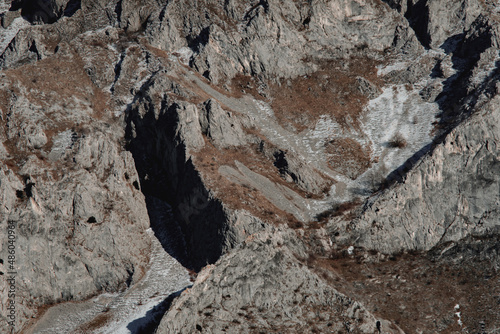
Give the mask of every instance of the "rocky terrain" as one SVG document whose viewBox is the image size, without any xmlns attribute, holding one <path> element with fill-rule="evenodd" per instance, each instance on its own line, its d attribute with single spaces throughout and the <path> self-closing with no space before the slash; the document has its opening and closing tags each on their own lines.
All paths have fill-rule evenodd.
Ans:
<svg viewBox="0 0 500 334">
<path fill-rule="evenodd" d="M 285 0 L 224 1 L 112 0 L 0 0 L 0 299 L 0 332 L 4 333 L 417 333 L 440 332 L 500 333 L 500 53 L 500 2 L 485 0 Z"/>
</svg>

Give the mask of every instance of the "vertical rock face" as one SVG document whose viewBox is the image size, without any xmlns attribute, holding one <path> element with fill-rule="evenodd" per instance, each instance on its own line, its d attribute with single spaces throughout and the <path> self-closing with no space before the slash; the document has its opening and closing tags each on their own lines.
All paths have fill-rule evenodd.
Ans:
<svg viewBox="0 0 500 334">
<path fill-rule="evenodd" d="M 150 224 L 133 157 L 123 146 L 124 130 L 119 120 L 105 113 L 109 107 L 109 97 L 97 88 L 85 71 L 85 60 L 75 50 L 85 45 L 73 40 L 72 44 L 61 44 L 56 55 L 3 71 L 1 83 L 1 133 L 0 158 L 2 162 L 0 176 L 2 205 L 0 210 L 2 275 L 15 271 L 16 307 L 15 328 L 20 331 L 27 320 L 36 314 L 37 307 L 72 300 L 83 300 L 102 292 L 122 291 L 145 275 L 151 241 L 145 233 Z M 2 302 L 2 332 L 9 332 L 6 315 L 11 285 L 3 279 L 0 286 Z M 15 231 L 13 271 L 8 269 L 9 250 L 7 242 L 8 231 Z M 20 33 L 16 38 L 27 36 Z"/>
<path fill-rule="evenodd" d="M 340 231 L 339 242 L 348 235 L 349 242 L 370 249 L 375 249 L 385 253 L 395 253 L 407 250 L 429 250 L 442 243 L 458 241 L 468 236 L 481 237 L 499 234 L 500 181 L 499 176 L 499 144 L 500 134 L 498 108 L 500 100 L 497 95 L 481 107 L 481 110 L 448 134 L 442 143 L 405 175 L 403 183 L 395 185 L 370 199 L 366 204 L 360 217 L 348 223 L 349 233 L 345 233 L 337 222 L 331 224 L 333 229 Z"/>
<path fill-rule="evenodd" d="M 80 7 L 80 1 L 70 0 L 39 0 L 35 1 L 15 0 L 11 2 L 11 9 L 16 10 L 21 10 L 21 15 L 32 23 L 41 24 L 48 23 L 52 23 L 56 21 L 64 15 L 71 15 Z"/>
<path fill-rule="evenodd" d="M 78 332 L 153 331 L 160 333 L 224 332 L 414 332 L 491 331 L 500 325 L 498 314 L 475 312 L 495 305 L 498 274 L 498 248 L 500 192 L 499 137 L 499 11 L 487 1 L 398 0 L 260 1 L 41 0 L 12 2 L 0 16 L 0 272 L 8 275 L 9 231 L 15 230 L 16 316 L 14 327 L 7 321 L 10 281 L 1 280 L 0 331 Z M 194 273 L 192 287 L 169 297 L 173 284 L 159 268 L 171 255 L 159 254 L 161 246 Z M 108 292 L 77 307 L 41 314 L 48 304 L 83 300 Z M 75 324 L 57 325 L 53 314 L 61 313 Z M 122 311 L 127 302 L 139 307 L 134 318 Z M 149 280 L 153 277 L 165 279 L 165 289 Z M 446 291 L 447 302 L 433 302 Z M 157 240 L 151 254 L 151 233 Z M 99 315 L 93 311 L 105 300 Z M 148 294 L 138 300 L 138 290 Z"/>
<path fill-rule="evenodd" d="M 462 33 L 469 28 L 472 23 L 481 12 L 481 5 L 479 1 L 473 0 L 456 1 L 452 2 L 437 0 L 426 0 L 422 1 L 406 0 L 388 0 L 383 2 L 388 3 L 391 7 L 396 9 L 408 19 L 410 26 L 414 29 L 416 34 L 423 46 L 433 48 L 442 47 L 442 44 L 449 38 Z"/>
</svg>

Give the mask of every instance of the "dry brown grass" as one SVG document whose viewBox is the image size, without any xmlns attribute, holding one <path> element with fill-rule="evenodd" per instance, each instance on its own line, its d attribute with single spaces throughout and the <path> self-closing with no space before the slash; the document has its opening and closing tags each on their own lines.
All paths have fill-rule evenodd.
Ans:
<svg viewBox="0 0 500 334">
<path fill-rule="evenodd" d="M 236 98 L 240 98 L 247 94 L 251 95 L 255 98 L 259 100 L 264 100 L 264 98 L 261 94 L 258 89 L 258 84 L 253 77 L 247 75 L 237 74 L 231 81 L 231 96 Z"/>
<path fill-rule="evenodd" d="M 313 127 L 321 115 L 330 115 L 342 126 L 352 125 L 356 128 L 359 127 L 359 118 L 368 99 L 358 88 L 356 77 L 362 77 L 370 81 L 378 87 L 382 86 L 383 82 L 377 75 L 376 67 L 380 62 L 370 59 L 353 58 L 348 60 L 334 60 L 321 62 L 319 71 L 306 76 L 282 82 L 281 86 L 277 84 L 270 84 L 270 91 L 272 98 L 272 107 L 279 122 L 283 125 L 290 123 L 299 131 Z"/>
<path fill-rule="evenodd" d="M 327 143 L 325 148 L 328 155 L 328 165 L 334 170 L 342 174 L 346 175 L 352 179 L 356 179 L 360 175 L 372 166 L 371 147 L 364 147 L 355 140 L 348 138 L 337 138 Z"/>
<path fill-rule="evenodd" d="M 490 263 L 484 260 L 464 265 L 431 261 L 425 254 L 417 253 L 382 257 L 376 253 L 367 253 L 351 256 L 339 252 L 327 257 L 312 256 L 307 262 L 308 266 L 341 292 L 361 302 L 371 312 L 383 319 L 390 320 L 402 328 L 405 332 L 412 333 L 419 329 L 425 332 L 456 333 L 463 330 L 457 323 L 458 318 L 454 315 L 454 305 L 459 304 L 465 326 L 471 331 L 479 329 L 480 321 L 485 321 L 490 327 L 500 320 L 497 310 L 490 306 L 497 304 L 499 289 L 498 285 L 499 273 L 494 271 Z"/>
<path fill-rule="evenodd" d="M 50 151 L 53 144 L 53 138 L 61 132 L 70 129 L 77 133 L 83 132 L 88 125 L 96 119 L 107 121 L 111 121 L 111 115 L 107 115 L 107 109 L 109 105 L 110 95 L 102 91 L 95 86 L 85 71 L 83 60 L 76 54 L 71 52 L 64 56 L 57 55 L 14 69 L 10 69 L 3 71 L 11 83 L 10 88 L 16 94 L 25 96 L 34 105 L 40 107 L 40 112 L 44 113 L 44 120 L 42 126 L 48 141 L 41 150 L 29 151 L 19 147 L 16 138 L 7 139 L 4 144 L 11 158 L 5 162 L 11 169 L 17 172 L 31 154 L 35 154 L 45 169 L 52 170 L 53 179 L 61 178 L 60 168 L 50 168 L 49 163 L 44 157 L 42 151 Z M 71 114 L 74 110 L 68 110 L 63 108 L 79 108 L 79 106 L 74 104 L 75 99 L 87 103 L 92 109 L 93 113 L 87 117 L 82 118 L 83 122 L 75 124 L 75 118 Z M 8 94 L 1 92 L 0 99 L 3 119 L 10 103 Z M 54 112 L 50 111 L 51 106 L 60 103 L 64 110 Z M 0 125 L 5 129 L 5 121 L 0 121 Z"/>
<path fill-rule="evenodd" d="M 354 199 L 354 200 L 338 204 L 327 210 L 317 215 L 316 219 L 320 222 L 327 222 L 329 218 L 343 215 L 345 220 L 351 220 L 355 218 L 356 214 L 358 208 L 360 208 L 363 202 L 358 198 Z"/>
<path fill-rule="evenodd" d="M 145 38 L 143 38 L 139 39 L 139 41 L 144 47 L 156 57 L 160 60 L 165 61 L 163 62 L 169 63 L 169 54 L 165 51 L 155 47 L 149 44 Z"/>
<path fill-rule="evenodd" d="M 403 148 L 407 146 L 407 141 L 402 134 L 398 132 L 393 136 L 389 142 L 390 147 L 397 148 Z"/>
<path fill-rule="evenodd" d="M 27 91 L 26 98 L 43 107 L 49 107 L 55 102 L 66 101 L 75 98 L 90 102 L 97 115 L 101 114 L 106 105 L 107 101 L 105 94 L 99 91 L 92 82 L 84 70 L 84 65 L 82 59 L 76 54 L 72 54 L 72 56 L 50 57 L 32 64 L 29 64 L 19 68 L 6 70 L 5 72 L 11 81 L 18 81 Z"/>
<path fill-rule="evenodd" d="M 278 169 L 274 166 L 272 161 L 261 154 L 258 150 L 256 145 L 223 149 L 217 149 L 207 139 L 205 147 L 194 153 L 193 161 L 201 173 L 208 186 L 215 191 L 217 197 L 232 209 L 244 209 L 264 220 L 277 223 L 285 223 L 295 225 L 299 224 L 294 216 L 277 208 L 263 196 L 261 192 L 256 189 L 249 186 L 233 183 L 224 177 L 219 172 L 219 167 L 224 165 L 236 168 L 235 161 L 239 161 L 256 173 L 266 177 L 273 182 L 291 188 L 302 196 L 307 195 L 293 184 L 288 183 L 281 178 Z"/>
<path fill-rule="evenodd" d="M 96 316 L 95 318 L 88 322 L 80 326 L 78 330 L 83 332 L 84 333 L 91 333 L 100 328 L 104 326 L 112 318 L 112 314 L 107 311 L 104 312 Z"/>
</svg>

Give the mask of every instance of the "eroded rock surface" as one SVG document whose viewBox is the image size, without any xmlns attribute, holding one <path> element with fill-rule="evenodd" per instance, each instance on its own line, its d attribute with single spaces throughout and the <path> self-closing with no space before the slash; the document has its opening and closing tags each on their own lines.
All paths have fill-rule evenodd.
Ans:
<svg viewBox="0 0 500 334">
<path fill-rule="evenodd" d="M 0 248 L 0 271 L 7 273 L 7 225 L 16 226 L 17 315 L 14 329 L 6 322 L 7 280 L 0 283 L 2 306 L 0 331 L 91 332 L 277 332 L 406 332 L 493 331 L 500 323 L 494 314 L 471 309 L 495 308 L 497 290 L 500 189 L 499 140 L 499 10 L 490 1 L 397 0 L 267 1 L 224 1 L 41 0 L 11 2 L 0 8 Z M 447 303 L 429 302 L 434 293 L 454 290 Z M 82 307 L 58 305 L 42 316 L 49 304 L 87 300 Z M 177 274 L 166 277 L 159 261 L 167 262 Z M 144 318 L 123 309 L 138 302 Z M 187 289 L 186 268 L 191 270 L 193 286 Z M 66 315 L 75 324 L 60 324 Z M 448 271 L 467 277 L 457 280 Z M 143 300 L 136 295 L 141 291 L 149 295 Z M 78 309 L 92 310 L 74 317 Z M 413 291 L 421 296 L 410 302 Z"/>
</svg>

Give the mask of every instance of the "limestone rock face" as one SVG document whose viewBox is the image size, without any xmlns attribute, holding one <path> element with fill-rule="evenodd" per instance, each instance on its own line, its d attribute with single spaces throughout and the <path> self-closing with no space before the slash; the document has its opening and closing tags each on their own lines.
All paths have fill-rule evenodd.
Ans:
<svg viewBox="0 0 500 334">
<path fill-rule="evenodd" d="M 395 29 L 408 29 L 407 23 L 383 5 L 370 1 L 342 1 L 320 2 L 313 5 L 309 3 L 280 2 L 272 0 L 248 4 L 238 1 L 227 1 L 222 5 L 215 1 L 209 1 L 205 4 L 194 4 L 194 10 L 185 12 L 185 8 L 192 6 L 191 2 L 170 2 L 146 30 L 152 45 L 171 51 L 186 47 L 191 48 L 192 56 L 188 61 L 191 66 L 215 83 L 224 82 L 239 73 L 268 78 L 288 78 L 306 74 L 316 67 L 303 61 L 308 57 L 330 58 L 333 54 L 344 53 L 355 48 L 369 45 L 372 50 L 381 51 L 392 46 Z M 386 20 L 379 19 L 386 16 Z"/>
<path fill-rule="evenodd" d="M 202 131 L 212 142 L 216 147 L 225 148 L 231 146 L 239 146 L 245 144 L 245 134 L 242 129 L 242 127 L 238 119 L 229 112 L 224 111 L 216 100 L 210 99 L 205 102 L 201 113 L 200 114 L 199 118 Z"/>
<path fill-rule="evenodd" d="M 138 179 L 130 153 L 121 152 L 109 138 L 103 137 L 97 132 L 84 138 L 74 138 L 72 143 L 71 132 L 62 135 L 69 136 L 69 147 L 63 147 L 63 156 L 52 155 L 53 161 L 43 162 L 32 155 L 16 175 L 4 166 L 1 173 L 2 193 L 2 237 L 7 238 L 7 223 L 16 227 L 16 254 L 18 301 L 19 321 L 15 324 L 20 327 L 24 318 L 33 315 L 33 308 L 44 304 L 72 300 L 81 300 L 89 297 L 100 291 L 112 291 L 123 288 L 136 281 L 144 275 L 146 255 L 150 246 L 144 232 L 148 226 L 148 218 L 143 195 L 131 185 L 133 179 Z M 74 171 L 61 172 L 47 168 L 47 164 L 55 166 L 61 164 L 74 164 Z M 65 160 L 72 156 L 77 160 L 87 158 L 82 164 Z M 8 259 L 6 244 L 2 249 L 1 258 Z M 7 293 L 2 293 L 2 305 L 6 305 Z M 1 291 L 7 291 L 6 281 L 2 281 Z M 124 175 L 130 176 L 127 181 Z"/>
<path fill-rule="evenodd" d="M 16 304 L 17 314 L 15 326 L 20 330 L 29 318 L 36 315 L 37 307 L 72 300 L 82 301 L 99 293 L 123 290 L 143 277 L 146 270 L 151 239 L 145 233 L 149 226 L 149 218 L 132 154 L 123 148 L 124 129 L 119 122 L 99 113 L 106 103 L 106 97 L 100 93 L 85 72 L 79 56 L 66 44 L 57 56 L 2 72 L 1 141 L 0 158 L 2 162 L 0 177 L 2 205 L 0 211 L 1 237 L 7 241 L 7 226 L 13 226 L 15 232 Z M 7 314 L 8 287 L 6 279 L 1 282 L 2 314 Z M 8 244 L 1 242 L 2 274 L 7 275 Z M 0 326 L 2 332 L 10 331 L 4 317 Z"/>
<path fill-rule="evenodd" d="M 493 311 L 498 304 L 500 195 L 500 69 L 500 11 L 492 1 L 395 0 L 257 1 L 41 0 L 0 2 L 0 273 L 9 276 L 9 232 L 15 230 L 16 318 L 12 325 L 6 316 L 12 280 L 0 280 L 0 333 L 61 333 L 326 332 L 383 333 L 420 332 L 490 332 L 500 327 L 500 316 Z"/>
<path fill-rule="evenodd" d="M 499 144 L 500 134 L 498 109 L 500 101 L 498 95 L 481 106 L 481 110 L 448 134 L 442 143 L 405 175 L 403 183 L 395 185 L 368 200 L 360 217 L 345 225 L 350 230 L 348 240 L 343 240 L 347 235 L 341 228 L 338 240 L 344 242 L 352 242 L 356 245 L 370 249 L 375 249 L 385 253 L 395 253 L 407 250 L 429 250 L 442 243 L 460 240 L 469 236 L 480 237 L 499 233 L 500 180 L 499 175 Z M 332 228 L 337 229 L 340 225 L 333 223 Z"/>
<path fill-rule="evenodd" d="M 306 249 L 300 246 L 300 242 L 293 233 L 278 230 L 258 233 L 244 242 L 231 253 L 213 265 L 204 268 L 191 288 L 181 294 L 175 304 L 163 319 L 156 333 L 190 333 L 198 331 L 251 333 L 262 331 L 269 331 L 273 332 L 288 331 L 296 332 L 313 330 L 321 332 L 331 331 L 338 332 L 345 330 L 355 333 L 372 333 L 379 328 L 389 333 L 402 333 L 396 326 L 390 328 L 382 319 L 378 319 L 357 302 L 330 287 L 295 258 L 297 253 L 305 255 Z"/>
<path fill-rule="evenodd" d="M 441 47 L 447 39 L 468 29 L 474 20 L 478 17 L 481 12 L 481 6 L 479 1 L 475 0 L 467 0 L 450 2 L 439 0 L 427 0 L 423 1 L 405 0 L 388 0 L 384 1 L 403 14 L 408 18 L 409 22 L 422 44 L 427 47 Z"/>
</svg>

